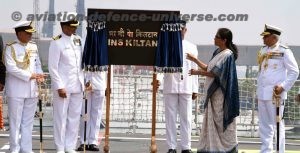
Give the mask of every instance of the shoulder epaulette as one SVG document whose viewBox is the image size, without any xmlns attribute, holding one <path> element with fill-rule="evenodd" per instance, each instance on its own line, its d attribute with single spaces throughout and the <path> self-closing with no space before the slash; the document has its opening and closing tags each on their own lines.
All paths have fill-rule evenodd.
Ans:
<svg viewBox="0 0 300 153">
<path fill-rule="evenodd" d="M 13 41 L 8 43 L 5 45 L 10 46 L 14 44 L 18 42 L 15 41 Z"/>
<path fill-rule="evenodd" d="M 35 44 L 37 43 L 33 41 L 29 41 L 29 43 Z"/>
<path fill-rule="evenodd" d="M 73 34 L 75 38 L 80 39 L 81 39 L 81 37 L 75 33 Z"/>
<path fill-rule="evenodd" d="M 279 46 L 286 49 L 289 49 L 289 47 L 282 44 L 279 45 Z"/>
<path fill-rule="evenodd" d="M 59 35 L 52 38 L 54 40 L 59 40 L 62 36 L 63 35 Z"/>
</svg>

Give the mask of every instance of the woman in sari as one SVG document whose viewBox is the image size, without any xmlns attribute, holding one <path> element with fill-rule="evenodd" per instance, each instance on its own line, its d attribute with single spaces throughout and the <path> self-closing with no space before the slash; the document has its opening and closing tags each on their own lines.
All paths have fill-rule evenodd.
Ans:
<svg viewBox="0 0 300 153">
<path fill-rule="evenodd" d="M 238 153 L 238 144 L 236 132 L 236 123 L 235 119 L 239 114 L 239 101 L 238 82 L 237 78 L 235 61 L 238 56 L 238 51 L 236 46 L 232 42 L 232 32 L 226 28 L 220 28 L 217 33 L 214 39 L 215 45 L 219 47 L 214 51 L 212 59 L 206 64 L 189 53 L 186 58 L 196 63 L 201 69 L 197 70 L 192 70 L 189 72 L 193 75 L 201 75 L 206 76 L 206 79 L 204 87 L 206 92 L 206 97 L 204 106 L 205 110 L 197 153 Z"/>
</svg>

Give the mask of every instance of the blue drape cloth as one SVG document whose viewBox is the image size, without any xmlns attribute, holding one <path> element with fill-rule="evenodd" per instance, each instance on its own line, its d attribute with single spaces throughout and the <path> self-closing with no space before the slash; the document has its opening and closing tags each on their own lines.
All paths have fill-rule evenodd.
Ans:
<svg viewBox="0 0 300 153">
<path fill-rule="evenodd" d="M 216 66 L 212 68 L 211 72 L 215 75 L 215 78 L 213 82 L 209 87 L 207 91 L 207 94 L 204 106 L 206 108 L 209 101 L 209 99 L 218 88 L 221 88 L 222 92 L 224 96 L 223 113 L 224 118 L 223 119 L 223 127 L 224 131 L 225 131 L 228 125 L 232 122 L 235 117 L 239 116 L 239 106 L 240 108 L 239 99 L 238 82 L 236 68 L 234 55 L 232 53 L 231 56 L 228 56 L 221 65 Z M 219 49 L 218 49 L 213 53 L 213 57 L 220 53 Z"/>
<path fill-rule="evenodd" d="M 182 23 L 178 22 L 167 22 L 169 23 L 164 23 L 161 28 L 158 39 L 158 44 L 157 49 L 155 55 L 155 60 L 154 71 L 158 73 L 175 73 L 182 72 L 183 58 L 181 31 L 182 27 L 183 27 Z"/>
<path fill-rule="evenodd" d="M 86 71 L 93 71 L 91 72 L 100 71 L 107 71 L 108 67 L 108 42 L 107 29 L 105 25 L 105 21 L 88 21 L 87 32 L 87 34 L 83 53 L 82 60 L 82 68 Z"/>
</svg>

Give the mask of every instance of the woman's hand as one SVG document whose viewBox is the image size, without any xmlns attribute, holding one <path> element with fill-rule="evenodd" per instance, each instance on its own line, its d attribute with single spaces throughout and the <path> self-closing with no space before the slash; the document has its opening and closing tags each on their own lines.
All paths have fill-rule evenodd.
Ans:
<svg viewBox="0 0 300 153">
<path fill-rule="evenodd" d="M 198 75 L 207 76 L 209 76 L 209 72 L 205 71 L 207 70 L 199 69 Z"/>
<path fill-rule="evenodd" d="M 200 72 L 202 70 L 199 70 L 191 69 L 188 74 L 191 75 L 201 75 Z"/>
<path fill-rule="evenodd" d="M 186 59 L 190 60 L 191 61 L 196 62 L 198 60 L 197 57 L 196 57 L 193 55 L 189 53 L 186 53 Z"/>
<path fill-rule="evenodd" d="M 191 61 L 197 64 L 201 69 L 206 70 L 207 70 L 207 65 L 205 63 L 200 60 L 195 56 L 193 54 L 187 53 L 186 55 L 186 59 Z"/>
</svg>

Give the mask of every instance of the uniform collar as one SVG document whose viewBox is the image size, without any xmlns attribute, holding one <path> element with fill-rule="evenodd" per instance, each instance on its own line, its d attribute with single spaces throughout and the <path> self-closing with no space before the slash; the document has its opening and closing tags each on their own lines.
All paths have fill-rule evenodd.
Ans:
<svg viewBox="0 0 300 153">
<path fill-rule="evenodd" d="M 28 43 L 24 43 L 22 42 L 18 39 L 15 41 L 20 44 L 22 46 L 27 46 Z"/>
<path fill-rule="evenodd" d="M 73 34 L 71 36 L 65 35 L 67 34 L 62 33 L 62 37 L 64 37 L 70 39 L 71 39 L 71 38 Z"/>
<path fill-rule="evenodd" d="M 272 46 L 268 47 L 273 50 L 274 49 L 278 47 L 279 46 L 279 42 L 276 43 Z"/>
<path fill-rule="evenodd" d="M 267 49 L 268 51 L 275 50 L 277 50 L 275 49 L 279 47 L 279 42 L 278 42 L 272 46 L 268 47 Z"/>
</svg>

